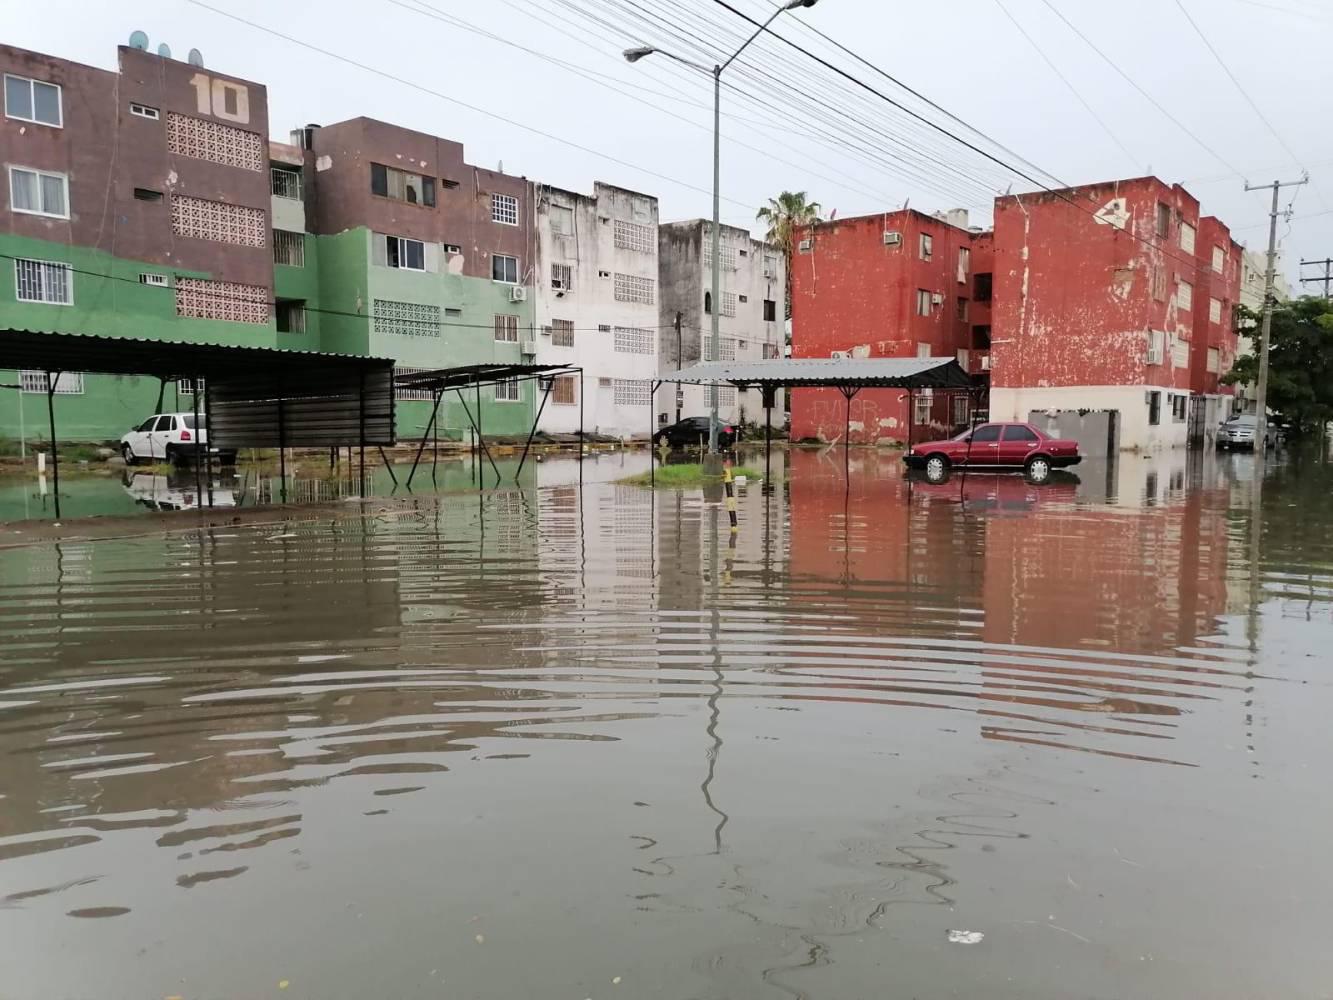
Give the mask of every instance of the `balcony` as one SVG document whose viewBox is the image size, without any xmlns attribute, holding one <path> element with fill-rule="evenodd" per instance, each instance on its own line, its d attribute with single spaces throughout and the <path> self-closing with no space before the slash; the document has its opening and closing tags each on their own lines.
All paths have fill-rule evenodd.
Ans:
<svg viewBox="0 0 1333 1000">
<path fill-rule="evenodd" d="M 271 192 L 274 197 L 284 198 L 296 201 L 303 200 L 302 176 L 300 171 L 292 168 L 276 166 L 271 166 Z"/>
</svg>

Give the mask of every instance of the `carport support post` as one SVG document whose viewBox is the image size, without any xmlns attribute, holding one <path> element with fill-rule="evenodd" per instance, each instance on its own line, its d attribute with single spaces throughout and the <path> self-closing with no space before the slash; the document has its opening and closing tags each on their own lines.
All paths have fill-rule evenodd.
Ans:
<svg viewBox="0 0 1333 1000">
<path fill-rule="evenodd" d="M 278 403 L 279 456 L 281 485 L 280 494 L 283 505 L 287 503 L 286 458 L 285 451 L 286 447 L 285 424 L 285 393 L 280 389 Z"/>
<path fill-rule="evenodd" d="M 406 486 L 409 490 L 427 441 L 429 427 L 423 430 L 423 435 L 415 456 L 413 464 L 406 482 Z M 431 419 L 432 426 L 441 401 L 443 390 L 433 391 L 434 403 Z"/>
<path fill-rule="evenodd" d="M 775 401 L 776 387 L 766 384 L 761 387 L 762 400 L 766 415 L 765 426 L 765 469 L 764 490 L 770 493 L 772 488 L 771 479 L 771 431 L 772 409 Z"/>
<path fill-rule="evenodd" d="M 51 445 L 55 515 L 57 519 L 61 518 L 58 450 L 56 435 L 53 399 L 60 372 L 53 377 L 49 369 L 46 373 L 49 428 Z"/>
<path fill-rule="evenodd" d="M 360 485 L 359 492 L 364 500 L 366 488 L 365 451 L 365 372 L 362 368 L 359 373 L 359 389 L 358 396 L 359 418 L 359 445 Z"/>
<path fill-rule="evenodd" d="M 214 508 L 214 495 L 212 477 L 212 462 L 213 438 L 211 430 L 211 380 L 204 380 L 204 413 L 205 435 L 204 447 L 206 464 L 205 477 L 209 509 Z M 195 388 L 197 397 L 199 384 L 196 379 Z"/>
<path fill-rule="evenodd" d="M 663 384 L 661 380 L 653 381 L 649 399 L 650 411 L 650 429 L 647 446 L 647 452 L 650 464 L 650 485 L 655 487 L 655 464 L 653 448 L 653 442 L 655 431 L 655 394 Z"/>
<path fill-rule="evenodd" d="M 849 475 L 850 418 L 850 406 L 852 399 L 859 393 L 859 387 L 844 385 L 838 387 L 845 398 L 845 420 L 844 443 L 845 470 Z"/>
<path fill-rule="evenodd" d="M 196 502 L 197 506 L 202 504 L 203 482 L 200 455 L 201 450 L 199 408 L 199 379 L 196 373 L 191 379 L 191 393 L 194 430 L 193 439 L 193 464 L 196 482 Z"/>
<path fill-rule="evenodd" d="M 517 485 L 538 425 L 539 421 L 554 384 L 554 379 L 547 379 L 543 392 L 541 403 L 537 411 L 532 428 L 525 444 L 515 476 L 515 481 Z"/>
<path fill-rule="evenodd" d="M 157 414 L 161 414 L 165 390 L 166 377 L 159 377 L 159 393 L 154 411 L 152 411 Z"/>
</svg>

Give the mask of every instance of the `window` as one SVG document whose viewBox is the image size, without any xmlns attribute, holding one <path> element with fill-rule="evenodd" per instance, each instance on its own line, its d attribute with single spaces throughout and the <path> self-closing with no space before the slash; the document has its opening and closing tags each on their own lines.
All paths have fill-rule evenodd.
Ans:
<svg viewBox="0 0 1333 1000">
<path fill-rule="evenodd" d="M 299 168 L 280 166 L 271 166 L 271 192 L 273 196 L 296 200 L 302 200 L 302 176 Z"/>
<path fill-rule="evenodd" d="M 551 340 L 552 346 L 563 347 L 574 347 L 574 321 L 554 319 L 551 326 Z"/>
<path fill-rule="evenodd" d="M 184 378 L 177 381 L 177 393 L 180 395 L 193 395 L 195 391 L 195 381 L 192 379 Z M 202 391 L 205 387 L 205 380 L 199 379 L 199 386 Z"/>
<path fill-rule="evenodd" d="M 1150 330 L 1147 335 L 1148 343 L 1146 363 L 1150 365 L 1162 365 L 1164 358 L 1164 344 L 1165 332 L 1158 330 Z"/>
<path fill-rule="evenodd" d="M 141 272 L 139 275 L 139 280 L 141 284 L 157 287 L 169 287 L 169 277 L 165 274 L 149 272 Z"/>
<path fill-rule="evenodd" d="M 739 303 L 744 304 L 748 304 L 748 296 L 744 294 L 739 294 L 738 299 Z"/>
<path fill-rule="evenodd" d="M 931 358 L 931 347 L 930 343 L 920 342 L 917 345 L 917 358 Z"/>
<path fill-rule="evenodd" d="M 10 167 L 10 185 L 11 209 L 16 212 L 62 218 L 69 218 L 68 191 L 68 181 L 66 175 L 18 167 Z"/>
<path fill-rule="evenodd" d="M 1156 391 L 1147 392 L 1148 416 L 1148 422 L 1150 426 L 1155 426 L 1160 424 L 1161 420 L 1161 393 Z"/>
<path fill-rule="evenodd" d="M 737 270 L 737 258 L 735 249 L 722 245 L 720 249 L 720 270 Z M 713 261 L 712 245 L 711 236 L 705 233 L 703 240 L 703 264 L 705 268 L 711 269 Z"/>
<path fill-rule="evenodd" d="M 552 384 L 551 400 L 554 404 L 565 405 L 573 405 L 577 403 L 577 376 L 568 375 L 556 377 Z"/>
<path fill-rule="evenodd" d="M 1001 430 L 1001 426 L 996 424 L 986 424 L 976 429 L 972 436 L 972 443 L 998 442 Z"/>
<path fill-rule="evenodd" d="M 965 323 L 968 319 L 968 304 L 969 300 L 966 297 L 960 296 L 956 299 L 956 319 Z"/>
<path fill-rule="evenodd" d="M 1219 348 L 1210 348 L 1207 350 L 1206 363 L 1206 369 L 1208 373 L 1215 374 L 1220 374 L 1221 357 Z"/>
<path fill-rule="evenodd" d="M 736 401 L 736 391 L 734 387 L 725 387 L 709 386 L 705 392 L 706 402 L 711 408 L 715 396 L 719 407 L 725 408 L 734 406 Z"/>
<path fill-rule="evenodd" d="M 263 210 L 186 196 L 174 195 L 171 201 L 171 219 L 173 232 L 179 236 L 249 247 L 263 247 L 267 245 L 267 216 Z"/>
<path fill-rule="evenodd" d="M 493 193 L 491 197 L 491 209 L 492 221 L 497 223 L 514 226 L 518 226 L 518 198 L 512 195 Z"/>
<path fill-rule="evenodd" d="M 915 424 L 925 424 L 930 422 L 933 398 L 922 391 L 914 396 L 914 407 L 913 420 Z"/>
<path fill-rule="evenodd" d="M 952 423 L 955 425 L 967 425 L 970 421 L 970 402 L 966 395 L 954 395 L 952 402 Z"/>
<path fill-rule="evenodd" d="M 928 290 L 922 289 L 918 289 L 916 295 L 916 314 L 920 316 L 931 316 L 931 294 Z"/>
<path fill-rule="evenodd" d="M 137 200 L 148 202 L 158 202 L 162 201 L 164 197 L 163 192 L 155 190 L 135 187 L 133 191 L 133 197 Z"/>
<path fill-rule="evenodd" d="M 518 339 L 518 316 L 513 314 L 494 314 L 494 341 L 504 343 L 516 343 Z"/>
<path fill-rule="evenodd" d="M 62 372 L 55 378 L 53 392 L 57 395 L 66 395 L 83 394 L 84 390 L 83 374 L 75 372 Z M 46 372 L 26 370 L 19 372 L 21 392 L 46 394 L 48 390 L 48 377 Z"/>
<path fill-rule="evenodd" d="M 992 297 L 992 282 L 993 276 L 991 272 L 976 274 L 974 280 L 974 289 L 973 300 L 980 302 L 989 302 Z"/>
<path fill-rule="evenodd" d="M 1192 309 L 1192 285 L 1186 281 L 1182 280 L 1178 282 L 1177 298 L 1177 307 L 1182 310 L 1188 310 Z"/>
<path fill-rule="evenodd" d="M 632 406 L 643 406 L 651 404 L 651 397 L 650 384 L 645 381 L 613 379 L 613 400 L 615 405 Z"/>
<path fill-rule="evenodd" d="M 568 291 L 572 290 L 572 269 L 570 265 L 562 264 L 552 264 L 551 277 L 551 286 L 553 290 Z"/>
<path fill-rule="evenodd" d="M 644 303 L 650 305 L 655 303 L 655 281 L 650 278 L 616 272 L 614 280 L 614 297 L 616 301 Z"/>
<path fill-rule="evenodd" d="M 1155 265 L 1151 273 L 1152 287 L 1152 296 L 1155 301 L 1164 302 L 1167 297 L 1167 276 L 1165 268 L 1159 265 Z"/>
<path fill-rule="evenodd" d="M 5 102 L 5 113 L 7 117 L 62 128 L 61 88 L 57 85 L 6 74 L 4 78 Z"/>
<path fill-rule="evenodd" d="M 612 326 L 604 324 L 599 324 L 598 328 L 598 332 L 604 334 L 610 334 L 612 331 Z"/>
<path fill-rule="evenodd" d="M 704 309 L 705 313 L 711 315 L 712 311 L 712 299 L 711 292 L 705 290 L 704 297 Z"/>
<path fill-rule="evenodd" d="M 149 106 L 133 102 L 130 102 L 129 109 L 131 115 L 151 120 L 160 120 L 160 115 L 159 109 Z"/>
<path fill-rule="evenodd" d="M 720 312 L 723 317 L 735 317 L 737 309 L 737 297 L 734 292 L 721 292 L 721 307 Z"/>
<path fill-rule="evenodd" d="M 1156 208 L 1156 235 L 1163 238 L 1169 235 L 1171 212 L 1170 208 L 1166 203 L 1158 202 Z"/>
<path fill-rule="evenodd" d="M 1212 250 L 1211 263 L 1212 270 L 1218 274 L 1223 274 L 1225 263 L 1225 252 L 1221 246 L 1214 246 Z"/>
<path fill-rule="evenodd" d="M 516 257 L 504 255 L 492 254 L 492 276 L 494 281 L 513 284 L 518 283 L 518 261 Z"/>
<path fill-rule="evenodd" d="M 273 230 L 273 258 L 275 264 L 297 267 L 304 267 L 305 262 L 304 253 L 304 238 L 303 233 L 279 230 Z"/>
<path fill-rule="evenodd" d="M 957 275 L 957 281 L 961 284 L 966 284 L 968 275 L 970 268 L 970 248 L 959 248 Z"/>
<path fill-rule="evenodd" d="M 289 333 L 306 333 L 306 318 L 304 301 L 290 301 L 280 300 L 275 304 L 276 332 Z"/>
<path fill-rule="evenodd" d="M 766 360 L 771 359 L 776 359 L 780 357 L 779 350 L 779 345 L 772 343 L 764 343 L 762 346 L 762 358 Z"/>
<path fill-rule="evenodd" d="M 616 326 L 614 330 L 614 350 L 619 353 L 648 354 L 654 353 L 656 349 L 652 330 L 645 328 Z"/>
<path fill-rule="evenodd" d="M 70 264 L 24 259 L 15 259 L 16 297 L 19 301 L 52 304 L 73 305 L 72 270 Z"/>
<path fill-rule="evenodd" d="M 549 211 L 550 225 L 552 233 L 557 236 L 571 236 L 575 234 L 573 210 L 569 206 L 549 205 Z"/>
<path fill-rule="evenodd" d="M 1209 319 L 1210 323 L 1221 323 L 1222 319 L 1222 302 L 1216 298 L 1210 298 L 1209 303 Z"/>
<path fill-rule="evenodd" d="M 1188 397 L 1184 395 L 1174 395 L 1171 397 L 1172 407 L 1172 414 L 1173 422 L 1178 423 L 1182 423 L 1186 421 L 1188 404 Z"/>
<path fill-rule="evenodd" d="M 733 338 L 719 337 L 719 345 L 720 358 L 713 358 L 711 343 L 711 336 L 705 336 L 702 341 L 701 348 L 701 355 L 704 361 L 720 360 L 725 361 L 732 361 L 736 360 L 737 341 Z"/>
<path fill-rule="evenodd" d="M 463 314 L 461 308 L 446 307 L 444 310 L 444 314 L 446 318 L 461 318 Z"/>
<path fill-rule="evenodd" d="M 461 254 L 462 252 L 461 246 L 455 244 L 443 243 L 442 246 L 443 252 L 447 255 L 454 255 Z"/>
<path fill-rule="evenodd" d="M 454 190 L 460 187 L 460 181 L 447 178 L 442 178 L 441 183 L 446 190 Z"/>
<path fill-rule="evenodd" d="M 766 299 L 763 302 L 763 319 L 767 322 L 772 322 L 776 321 L 776 300 Z"/>
<path fill-rule="evenodd" d="M 434 207 L 436 203 L 434 178 L 406 172 L 380 164 L 371 163 L 371 186 L 372 194 L 411 204 Z"/>
<path fill-rule="evenodd" d="M 521 402 L 521 391 L 519 381 L 515 379 L 499 380 L 495 385 L 494 399 L 498 402 Z"/>
<path fill-rule="evenodd" d="M 418 338 L 423 337 L 440 338 L 441 319 L 439 306 L 391 300 L 375 299 L 373 303 L 373 333 L 380 335 L 389 335 Z"/>
<path fill-rule="evenodd" d="M 239 283 L 179 277 L 175 285 L 176 313 L 181 317 L 239 322 L 263 325 L 269 323 L 270 311 L 269 291 L 266 287 Z"/>
<path fill-rule="evenodd" d="M 417 375 L 430 370 L 428 369 L 405 367 L 394 367 L 393 374 L 395 381 L 394 398 L 398 401 L 433 401 L 434 397 L 431 389 L 401 387 L 397 383 L 397 379 L 402 376 Z"/>
<path fill-rule="evenodd" d="M 374 234 L 373 261 L 377 265 L 391 268 L 421 271 L 426 270 L 425 262 L 424 245 L 422 241 L 401 237 L 378 234 Z"/>
<path fill-rule="evenodd" d="M 1038 435 L 1028 427 L 1020 425 L 1011 425 L 1003 428 L 1003 440 L 1007 442 L 1013 441 L 1028 442 L 1036 442 L 1040 440 Z"/>
<path fill-rule="evenodd" d="M 931 260 L 933 256 L 933 238 L 930 234 L 922 233 L 919 237 L 919 255 L 921 260 Z"/>
<path fill-rule="evenodd" d="M 1180 228 L 1180 245 L 1182 250 L 1189 253 L 1193 253 L 1195 249 L 1195 228 L 1192 226 L 1182 221 Z"/>
<path fill-rule="evenodd" d="M 614 221 L 614 244 L 615 248 L 647 253 L 655 253 L 657 248 L 656 234 L 653 226 L 618 220 Z"/>
<path fill-rule="evenodd" d="M 168 112 L 166 123 L 167 148 L 169 153 L 254 171 L 261 171 L 268 162 L 268 152 L 266 142 L 259 134 L 205 119 Z"/>
</svg>

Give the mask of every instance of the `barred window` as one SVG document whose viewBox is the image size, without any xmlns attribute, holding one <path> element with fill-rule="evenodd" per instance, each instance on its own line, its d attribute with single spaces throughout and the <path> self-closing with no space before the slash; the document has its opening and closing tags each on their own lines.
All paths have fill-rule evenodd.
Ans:
<svg viewBox="0 0 1333 1000">
<path fill-rule="evenodd" d="M 75 372 L 62 372 L 54 379 L 54 394 L 61 395 L 83 394 L 84 390 L 83 374 Z M 35 393 L 46 394 L 48 388 L 47 375 L 45 371 L 20 370 L 20 384 L 22 393 Z"/>
<path fill-rule="evenodd" d="M 186 378 L 178 379 L 177 386 L 177 393 L 180 395 L 193 395 L 195 391 L 195 380 Z M 201 392 L 205 387 L 205 380 L 201 379 L 198 382 Z"/>
<path fill-rule="evenodd" d="M 177 316 L 258 324 L 267 324 L 270 316 L 269 291 L 263 286 L 182 277 L 177 279 L 175 290 Z"/>
<path fill-rule="evenodd" d="M 70 264 L 16 258 L 15 265 L 17 297 L 19 301 L 69 305 L 73 304 L 72 271 Z"/>
<path fill-rule="evenodd" d="M 419 388 L 406 388 L 398 386 L 396 381 L 399 376 L 414 375 L 428 371 L 428 369 L 405 367 L 394 367 L 395 386 L 394 395 L 397 401 L 433 401 L 432 393 L 429 389 Z"/>
<path fill-rule="evenodd" d="M 764 343 L 762 346 L 762 355 L 763 359 L 775 359 L 779 358 L 779 349 L 777 344 L 771 343 Z"/>
<path fill-rule="evenodd" d="M 714 403 L 714 396 L 717 396 L 716 405 L 720 407 L 730 407 L 735 405 L 736 399 L 736 391 L 734 387 L 725 387 L 709 386 L 706 392 L 707 405 L 711 407 Z"/>
<path fill-rule="evenodd" d="M 496 401 L 521 402 L 521 391 L 518 379 L 509 380 L 502 380 L 495 383 L 495 393 L 494 397 Z"/>
<path fill-rule="evenodd" d="M 518 316 L 510 314 L 494 314 L 494 338 L 495 342 L 514 343 L 518 342 Z"/>
<path fill-rule="evenodd" d="M 614 246 L 621 249 L 649 253 L 655 253 L 657 248 L 656 234 L 653 226 L 618 220 L 614 221 Z"/>
<path fill-rule="evenodd" d="M 650 383 L 646 381 L 613 379 L 614 404 L 630 406 L 649 405 L 651 401 L 651 395 Z"/>
<path fill-rule="evenodd" d="M 570 265 L 564 264 L 552 264 L 551 279 L 551 286 L 552 290 L 568 291 L 572 290 L 572 269 Z"/>
<path fill-rule="evenodd" d="M 266 146 L 261 136 L 256 133 L 200 118 L 168 112 L 166 126 L 168 151 L 174 154 L 254 171 L 262 171 L 268 163 Z"/>
<path fill-rule="evenodd" d="M 408 337 L 439 337 L 441 317 L 439 306 L 392 300 L 375 299 L 373 307 L 373 332 L 377 334 L 394 335 Z"/>
<path fill-rule="evenodd" d="M 173 231 L 180 236 L 250 247 L 263 247 L 267 245 L 266 213 L 258 209 L 175 194 L 172 198 L 171 211 Z"/>
<path fill-rule="evenodd" d="M 302 176 L 300 168 L 274 165 L 270 167 L 271 177 L 271 191 L 272 195 L 293 200 L 302 200 Z"/>
<path fill-rule="evenodd" d="M 569 375 L 556 377 L 553 381 L 551 400 L 554 404 L 572 405 L 577 403 L 577 376 Z"/>
<path fill-rule="evenodd" d="M 574 326 L 573 321 L 565 320 L 553 320 L 551 327 L 551 346 L 574 347 Z"/>
<path fill-rule="evenodd" d="M 514 226 L 518 226 L 518 200 L 515 196 L 504 194 L 491 194 L 491 200 L 492 220 L 497 223 Z"/>
<path fill-rule="evenodd" d="M 619 353 L 652 354 L 655 350 L 653 330 L 645 328 L 616 326 L 614 330 L 614 350 Z"/>
<path fill-rule="evenodd" d="M 273 253 L 274 263 L 297 267 L 304 267 L 304 237 L 302 233 L 279 230 L 273 230 Z"/>
<path fill-rule="evenodd" d="M 738 270 L 736 249 L 722 245 L 720 251 L 721 269 L 730 270 Z M 712 245 L 711 238 L 706 232 L 704 236 L 703 261 L 705 267 L 711 268 L 713 262 Z"/>
<path fill-rule="evenodd" d="M 737 342 L 734 338 L 719 337 L 720 360 L 725 361 L 736 361 Z M 711 342 L 711 336 L 706 335 L 703 339 L 703 345 L 702 354 L 705 361 L 719 360 L 712 357 Z"/>
<path fill-rule="evenodd" d="M 649 278 L 625 274 L 617 272 L 614 277 L 614 297 L 616 301 L 635 302 L 652 305 L 655 301 L 655 281 Z"/>
<path fill-rule="evenodd" d="M 727 317 L 735 317 L 737 310 L 737 296 L 735 292 L 724 292 L 721 293 L 722 300 L 721 305 L 721 315 Z"/>
</svg>

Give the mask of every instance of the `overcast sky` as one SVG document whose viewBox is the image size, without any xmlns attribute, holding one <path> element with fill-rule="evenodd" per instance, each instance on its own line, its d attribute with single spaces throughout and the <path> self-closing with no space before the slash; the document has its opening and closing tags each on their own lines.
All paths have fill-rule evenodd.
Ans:
<svg viewBox="0 0 1333 1000">
<path fill-rule="evenodd" d="M 1333 4 L 1325 0 L 1179 0 L 1220 56 L 1221 64 L 1173 0 L 955 0 L 949 3 L 896 0 L 820 0 L 816 7 L 780 16 L 774 29 L 898 102 L 1049 187 L 1151 173 L 1185 185 L 1251 249 L 1265 247 L 1268 194 L 1243 192 L 1242 183 L 1294 178 L 1308 168 L 1312 184 L 1282 192 L 1294 216 L 1280 227 L 1286 276 L 1294 282 L 1299 258 L 1333 257 L 1333 60 Z M 268 85 L 274 139 L 298 124 L 371 116 L 464 142 L 469 162 L 582 191 L 599 179 L 658 195 L 663 220 L 705 216 L 711 212 L 711 80 L 658 54 L 629 66 L 618 53 L 628 45 L 648 43 L 708 63 L 748 27 L 715 0 L 115 0 L 45 0 L 41 16 L 12 16 L 18 0 L 0 0 L 8 43 L 113 69 L 116 49 L 138 27 L 182 57 L 195 46 L 209 67 Z M 842 217 L 910 205 L 926 211 L 967 205 L 976 224 L 989 225 L 989 201 L 998 190 L 1036 190 L 1037 184 L 965 147 L 774 38 L 764 38 L 724 75 L 723 221 L 755 228 L 754 209 L 782 189 L 800 189 Z M 984 139 L 876 72 L 884 71 L 981 133 Z M 727 0 L 755 18 L 772 9 L 771 0 Z M 1060 13 L 1103 52 L 1109 63 L 1059 19 Z M 263 26 L 263 31 L 204 8 L 203 3 Z M 847 47 L 871 66 L 837 50 L 810 28 Z"/>
</svg>

